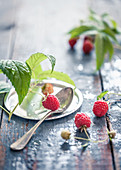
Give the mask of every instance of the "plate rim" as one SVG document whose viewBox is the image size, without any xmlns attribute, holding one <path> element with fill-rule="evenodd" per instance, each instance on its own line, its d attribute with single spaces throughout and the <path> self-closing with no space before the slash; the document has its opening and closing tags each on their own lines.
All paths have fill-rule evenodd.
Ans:
<svg viewBox="0 0 121 170">
<path fill-rule="evenodd" d="M 77 88 L 74 88 L 76 87 L 66 82 L 61 81 L 61 80 L 52 79 L 49 79 L 45 80 L 41 81 L 43 82 L 38 82 L 42 85 L 41 86 L 46 83 L 56 84 L 57 87 L 57 85 L 64 87 L 72 87 L 75 91 L 75 95 L 78 96 L 78 99 L 79 101 L 75 108 L 70 111 L 66 113 L 66 112 L 64 113 L 63 111 L 63 114 L 59 114 L 61 115 L 55 117 L 55 116 L 47 118 L 45 119 L 48 120 L 54 120 L 62 118 L 67 116 L 73 113 L 79 109 L 82 105 L 83 101 L 83 96 L 81 91 Z M 21 118 L 31 120 L 41 120 L 38 118 L 29 117 L 25 116 L 21 116 L 19 113 L 19 115 L 14 112 L 13 115 L 14 115 Z M 6 107 L 7 103 L 7 99 L 9 94 L 10 94 L 11 90 L 15 89 L 14 88 L 10 88 L 12 89 L 8 92 L 10 93 L 7 93 L 4 99 L 4 104 L 7 110 L 9 110 L 7 106 Z"/>
</svg>

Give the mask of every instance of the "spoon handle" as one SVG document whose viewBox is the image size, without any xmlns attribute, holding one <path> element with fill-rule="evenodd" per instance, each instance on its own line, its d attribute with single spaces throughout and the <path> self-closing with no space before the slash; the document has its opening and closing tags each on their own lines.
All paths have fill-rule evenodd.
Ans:
<svg viewBox="0 0 121 170">
<path fill-rule="evenodd" d="M 15 142 L 12 144 L 11 144 L 10 148 L 14 150 L 20 150 L 24 148 L 31 138 L 33 134 L 41 123 L 50 115 L 52 114 L 52 111 L 51 111 L 47 113 L 32 127 L 32 128 L 20 138 Z"/>
</svg>

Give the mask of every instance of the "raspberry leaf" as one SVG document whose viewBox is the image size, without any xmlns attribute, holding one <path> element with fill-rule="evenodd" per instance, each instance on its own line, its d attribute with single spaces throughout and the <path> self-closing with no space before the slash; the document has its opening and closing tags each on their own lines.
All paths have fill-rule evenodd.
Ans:
<svg viewBox="0 0 121 170">
<path fill-rule="evenodd" d="M 105 43 L 102 35 L 101 34 L 97 34 L 96 37 L 95 41 L 95 45 L 96 59 L 96 69 L 99 70 L 104 61 L 104 56 L 105 52 L 103 51 L 106 51 L 105 47 Z"/>
<path fill-rule="evenodd" d="M 36 78 L 35 79 L 37 78 L 39 73 L 43 71 L 42 70 L 40 63 L 46 59 L 48 58 L 51 63 L 52 68 L 52 72 L 54 70 L 55 62 L 56 61 L 54 57 L 51 55 L 46 55 L 42 53 L 36 53 L 32 55 L 31 55 L 29 59 L 27 60 L 26 61 L 27 65 L 28 64 L 32 71 L 32 78 Z"/>
<path fill-rule="evenodd" d="M 107 27 L 100 32 L 103 32 L 104 33 L 111 38 L 113 39 L 111 40 L 113 40 L 117 43 L 118 43 L 114 32 L 108 27 Z"/>
<path fill-rule="evenodd" d="M 112 18 L 109 14 L 105 13 L 101 15 L 96 14 L 95 12 L 90 9 L 90 13 L 87 19 L 81 21 L 79 26 L 74 28 L 67 33 L 71 35 L 69 36 L 72 38 L 74 38 L 83 34 L 90 35 L 96 37 L 96 40 L 95 44 L 96 48 L 95 47 L 96 59 L 96 69 L 99 70 L 104 62 L 104 58 L 106 53 L 109 53 L 109 58 L 111 61 L 114 52 L 113 45 L 113 41 L 120 46 L 117 40 L 116 35 L 121 34 L 121 28 L 119 28 L 117 23 Z"/>
<path fill-rule="evenodd" d="M 111 61 L 114 51 L 114 48 L 109 38 L 107 37 L 105 37 L 105 55 L 108 51 L 109 55 L 109 60 Z"/>
<path fill-rule="evenodd" d="M 38 79 L 41 80 L 49 78 L 48 77 L 52 78 L 56 78 L 57 79 L 68 83 L 74 86 L 75 86 L 74 82 L 73 81 L 67 74 L 61 72 L 53 71 L 51 74 L 51 70 L 46 70 L 48 71 L 44 71 L 39 74 Z"/>
<path fill-rule="evenodd" d="M 19 104 L 21 104 L 24 98 L 27 94 L 30 84 L 31 76 L 31 70 L 28 65 L 23 62 L 11 60 L 1 60 L 0 63 L 0 68 L 2 71 L 8 78 L 11 82 L 15 89 L 18 95 Z"/>
<path fill-rule="evenodd" d="M 78 35 L 87 34 L 85 33 L 89 34 L 93 34 L 97 33 L 97 28 L 94 26 L 82 25 L 80 26 L 75 28 L 68 32 L 68 34 L 71 34 L 71 38 L 74 38 L 80 36 Z"/>
<path fill-rule="evenodd" d="M 105 96 L 108 92 L 109 91 L 105 91 L 103 92 L 99 95 L 97 96 L 97 100 L 99 100 Z"/>
</svg>

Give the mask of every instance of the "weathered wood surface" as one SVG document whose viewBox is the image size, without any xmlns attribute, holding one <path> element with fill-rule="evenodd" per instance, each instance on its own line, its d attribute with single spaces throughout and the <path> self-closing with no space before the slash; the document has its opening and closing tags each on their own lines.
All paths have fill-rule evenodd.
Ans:
<svg viewBox="0 0 121 170">
<path fill-rule="evenodd" d="M 77 2 L 73 0 L 61 1 L 36 0 L 36 1 L 29 0 L 15 1 L 9 1 L 5 2 L 1 0 L 0 1 L 0 59 L 4 59 L 7 58 L 25 61 L 32 53 L 39 52 L 43 52 L 46 54 L 51 54 L 55 56 L 57 60 L 55 70 L 66 72 L 74 81 L 77 87 L 82 91 L 84 99 L 83 105 L 80 109 L 81 111 L 86 113 L 90 116 L 93 123 L 91 127 L 88 131 L 91 137 L 97 140 L 107 138 L 107 126 L 105 117 L 100 119 L 95 117 L 92 112 L 92 107 L 97 95 L 101 93 L 101 87 L 100 80 L 98 73 L 94 75 L 92 74 L 95 68 L 95 57 L 93 53 L 89 56 L 83 55 L 80 44 L 77 44 L 75 51 L 70 50 L 67 42 L 68 40 L 66 33 L 69 29 L 78 24 L 80 20 L 88 15 L 88 8 L 90 7 L 100 13 L 105 12 L 103 11 L 109 12 L 114 16 L 119 24 L 121 20 L 120 11 L 121 2 L 118 0 L 96 2 L 93 0 L 89 1 L 81 0 Z M 81 146 L 81 142 L 74 140 L 72 136 L 69 143 L 65 143 L 60 137 L 61 129 L 66 128 L 72 132 L 75 131 L 74 124 L 74 117 L 75 113 L 67 117 L 53 121 L 46 121 L 39 127 L 29 143 L 24 150 L 17 152 L 10 150 L 9 146 L 31 128 L 37 121 L 24 120 L 24 119 L 13 116 L 10 123 L 8 123 L 8 115 L 4 113 L 2 121 L 2 125 L 0 131 L 0 169 L 10 170 L 19 169 L 64 169 L 104 169 L 108 170 L 121 168 L 121 152 L 120 148 L 121 144 L 120 135 L 120 109 L 118 108 L 110 110 L 112 124 L 114 129 L 117 130 L 117 135 L 115 140 L 113 140 L 113 153 L 112 153 L 110 144 L 107 140 L 103 143 L 90 143 L 84 150 Z M 118 83 L 119 89 L 115 82 L 112 86 L 112 78 L 109 73 L 113 73 L 114 67 L 110 67 L 108 71 L 106 66 L 103 68 L 102 73 L 104 80 L 104 88 L 109 90 L 112 89 L 120 90 L 120 69 L 117 69 Z M 115 160 L 112 159 L 112 154 L 114 154 Z M 49 66 L 43 63 L 45 68 Z M 0 76 L 1 79 L 5 79 L 5 77 Z M 115 53 L 120 55 L 120 51 Z M 1 105 L 2 103 L 2 95 L 1 97 Z"/>
</svg>

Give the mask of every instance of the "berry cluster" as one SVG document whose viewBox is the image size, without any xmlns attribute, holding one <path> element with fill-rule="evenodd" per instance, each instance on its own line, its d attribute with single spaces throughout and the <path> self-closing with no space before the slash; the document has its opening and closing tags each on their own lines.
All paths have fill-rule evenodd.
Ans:
<svg viewBox="0 0 121 170">
<path fill-rule="evenodd" d="M 50 89 L 53 87 L 50 83 L 49 85 L 45 85 L 44 88 L 45 89 L 47 90 L 46 93 L 42 92 L 44 93 L 46 97 L 44 98 L 43 99 L 42 104 L 44 107 L 44 108 L 54 111 L 58 109 L 59 109 L 60 105 L 58 98 L 54 95 L 48 94 L 52 92 L 51 91 Z M 87 114 L 83 113 L 77 112 L 75 116 L 74 122 L 77 128 L 81 130 L 81 132 L 84 130 L 88 138 L 87 140 L 89 141 L 93 141 L 89 138 L 87 131 L 85 130 L 91 126 L 91 120 L 89 116 Z M 101 117 L 103 116 L 107 113 L 108 109 L 108 105 L 106 101 L 102 100 L 96 100 L 98 101 L 94 102 L 93 109 L 92 109 L 94 114 L 96 115 L 94 116 Z M 61 137 L 66 140 L 70 139 L 70 137 L 71 133 L 67 130 L 63 130 L 61 133 Z M 108 132 L 109 138 L 111 139 L 115 137 L 116 133 L 113 129 L 112 131 Z M 74 138 L 77 139 L 81 139 L 85 140 L 84 138 L 76 137 Z M 99 141 L 97 142 L 103 142 L 108 139 L 106 138 L 105 140 Z M 46 88 L 46 87 L 50 87 L 51 88 Z M 94 140 L 93 142 L 95 142 Z"/>
<path fill-rule="evenodd" d="M 74 122 L 77 128 L 81 130 L 81 132 L 84 130 L 88 138 L 89 139 L 85 139 L 89 141 L 98 142 L 103 142 L 108 139 L 107 137 L 105 140 L 99 141 L 94 141 L 90 139 L 86 130 L 88 128 L 91 126 L 91 120 L 89 116 L 87 114 L 83 113 L 77 112 L 75 116 Z M 101 117 L 103 116 L 107 113 L 108 109 L 108 105 L 106 101 L 102 100 L 97 100 L 99 101 L 94 102 L 93 109 L 92 109 L 94 114 L 96 115 L 94 116 Z M 63 130 L 61 133 L 61 137 L 66 140 L 70 139 L 70 137 L 71 133 L 67 130 Z M 116 134 L 117 133 L 113 130 L 108 133 L 110 139 L 114 138 Z M 85 138 L 76 137 L 75 138 L 75 139 L 79 139 L 86 140 L 84 139 Z"/>
<path fill-rule="evenodd" d="M 105 115 L 107 113 L 108 109 L 108 105 L 106 101 L 102 100 L 97 100 L 99 101 L 94 102 L 93 108 L 93 112 L 97 117 L 101 117 Z M 85 126 L 87 128 L 89 128 L 91 124 L 91 120 L 90 117 L 83 113 L 77 113 L 75 116 L 75 124 L 77 128 L 83 128 Z"/>
<path fill-rule="evenodd" d="M 92 50 L 94 46 L 93 44 L 94 42 L 94 37 L 92 36 L 85 36 L 84 38 L 83 45 L 82 49 L 85 54 L 89 54 Z M 70 47 L 73 49 L 79 39 L 79 37 L 75 37 L 77 38 L 73 38 L 69 39 L 68 44 L 69 42 Z"/>
</svg>

